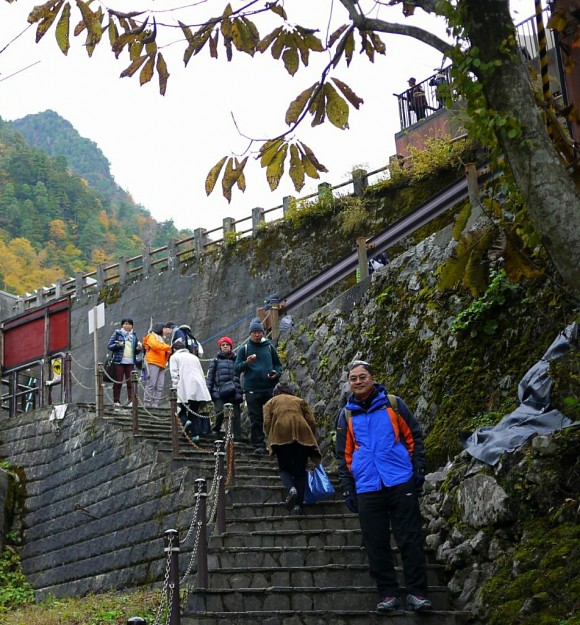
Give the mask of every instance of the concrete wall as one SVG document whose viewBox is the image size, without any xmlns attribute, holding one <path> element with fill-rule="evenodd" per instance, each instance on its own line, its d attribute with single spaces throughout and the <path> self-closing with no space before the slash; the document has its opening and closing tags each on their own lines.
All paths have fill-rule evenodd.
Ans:
<svg viewBox="0 0 580 625">
<path fill-rule="evenodd" d="M 23 516 L 24 546 L 21 553 L 24 573 L 40 598 L 47 596 L 79 595 L 152 582 L 163 577 L 164 563 L 163 543 L 164 531 L 172 527 L 189 527 L 193 509 L 194 478 L 212 476 L 213 472 L 194 465 L 191 469 L 173 467 L 169 457 L 158 455 L 155 446 L 135 438 L 79 407 L 70 409 L 58 427 L 49 421 L 49 411 L 39 410 L 16 419 L 3 419 L 0 457 L 9 457 L 11 462 L 22 469 L 26 477 L 26 510 Z M 191 544 L 183 552 L 184 563 L 189 554 Z"/>
</svg>

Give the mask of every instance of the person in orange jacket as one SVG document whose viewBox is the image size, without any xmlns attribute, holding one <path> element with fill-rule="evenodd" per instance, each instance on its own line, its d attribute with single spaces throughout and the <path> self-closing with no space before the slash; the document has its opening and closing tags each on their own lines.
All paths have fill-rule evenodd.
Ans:
<svg viewBox="0 0 580 625">
<path fill-rule="evenodd" d="M 145 351 L 145 364 L 147 372 L 147 377 L 144 398 L 144 405 L 147 407 L 159 407 L 163 392 L 165 378 L 165 374 L 167 363 L 171 354 L 172 348 L 165 340 L 171 333 L 171 329 L 166 327 L 164 323 L 156 323 L 151 332 L 144 337 L 143 344 Z"/>
</svg>

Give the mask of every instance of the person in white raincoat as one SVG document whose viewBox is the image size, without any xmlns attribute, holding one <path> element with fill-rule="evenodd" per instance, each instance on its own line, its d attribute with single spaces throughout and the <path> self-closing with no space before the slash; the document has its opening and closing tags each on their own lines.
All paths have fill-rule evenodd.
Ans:
<svg viewBox="0 0 580 625">
<path fill-rule="evenodd" d="M 209 419 L 198 415 L 205 403 L 211 401 L 211 396 L 207 388 L 205 377 L 199 358 L 187 350 L 183 341 L 177 340 L 173 345 L 175 350 L 170 358 L 169 365 L 172 388 L 176 389 L 179 408 L 179 417 L 187 434 L 196 440 L 210 431 Z"/>
</svg>

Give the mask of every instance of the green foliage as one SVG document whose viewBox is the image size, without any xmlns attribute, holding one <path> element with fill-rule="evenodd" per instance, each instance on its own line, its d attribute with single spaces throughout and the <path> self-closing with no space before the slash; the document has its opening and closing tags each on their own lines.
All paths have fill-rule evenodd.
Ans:
<svg viewBox="0 0 580 625">
<path fill-rule="evenodd" d="M 312 220 L 318 219 L 327 216 L 333 212 L 334 206 L 334 202 L 331 189 L 322 189 L 318 201 L 311 202 L 293 199 L 290 204 L 285 214 L 284 219 L 293 229 L 299 229 Z"/>
<path fill-rule="evenodd" d="M 108 169 L 108 162 L 94 143 L 79 136 L 69 123 L 51 110 L 13 122 L 0 122 L 0 288 L 18 294 L 95 267 L 99 263 L 115 262 L 120 256 L 138 256 L 146 246 L 161 247 L 180 234 L 171 220 L 157 225 L 146 210 L 134 204 L 130 196 L 116 185 Z"/>
<path fill-rule="evenodd" d="M 486 318 L 491 310 L 506 303 L 506 297 L 507 293 L 516 289 L 518 287 L 507 279 L 505 270 L 501 269 L 498 271 L 491 271 L 492 280 L 482 296 L 472 302 L 469 307 L 458 314 L 451 325 L 451 331 L 456 332 L 471 328 L 471 335 L 475 336 L 480 329 L 485 334 L 494 334 L 498 325 L 497 321 L 494 317 Z"/>
<path fill-rule="evenodd" d="M 361 199 L 354 197 L 345 197 L 341 203 L 341 209 L 339 214 L 340 226 L 340 232 L 346 236 L 351 236 L 358 233 L 362 224 L 367 216 L 367 212 Z"/>
<path fill-rule="evenodd" d="M 1 555 L 0 560 L 0 615 L 10 609 L 33 602 L 34 598 L 33 591 L 22 572 L 18 553 L 12 547 L 8 546 Z"/>
<path fill-rule="evenodd" d="M 157 608 L 161 602 L 160 592 L 146 591 L 140 591 L 130 594 L 118 594 L 108 593 L 77 598 L 58 598 L 51 597 L 39 604 L 28 604 L 11 609 L 2 614 L 2 625 L 69 625 L 125 625 L 129 618 L 136 616 L 143 618 L 147 623 L 154 623 Z"/>
<path fill-rule="evenodd" d="M 225 233 L 224 238 L 224 243 L 226 247 L 232 246 L 236 244 L 236 243 L 240 237 L 240 234 L 234 231 L 230 231 Z"/>
</svg>

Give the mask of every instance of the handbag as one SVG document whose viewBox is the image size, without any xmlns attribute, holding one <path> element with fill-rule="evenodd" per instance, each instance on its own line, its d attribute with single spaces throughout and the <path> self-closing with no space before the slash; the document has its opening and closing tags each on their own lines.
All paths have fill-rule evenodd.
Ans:
<svg viewBox="0 0 580 625">
<path fill-rule="evenodd" d="M 318 502 L 334 494 L 335 490 L 331 483 L 329 478 L 322 464 L 317 464 L 313 470 L 307 470 L 307 476 L 304 502 L 309 504 Z"/>
<path fill-rule="evenodd" d="M 221 399 L 234 399 L 236 391 L 235 382 L 231 381 L 226 382 L 218 388 L 218 394 Z"/>
<path fill-rule="evenodd" d="M 109 350 L 106 357 L 104 365 L 104 372 L 103 381 L 106 383 L 113 383 L 115 380 L 114 372 L 115 374 L 115 366 L 113 362 L 113 351 Z"/>
</svg>

